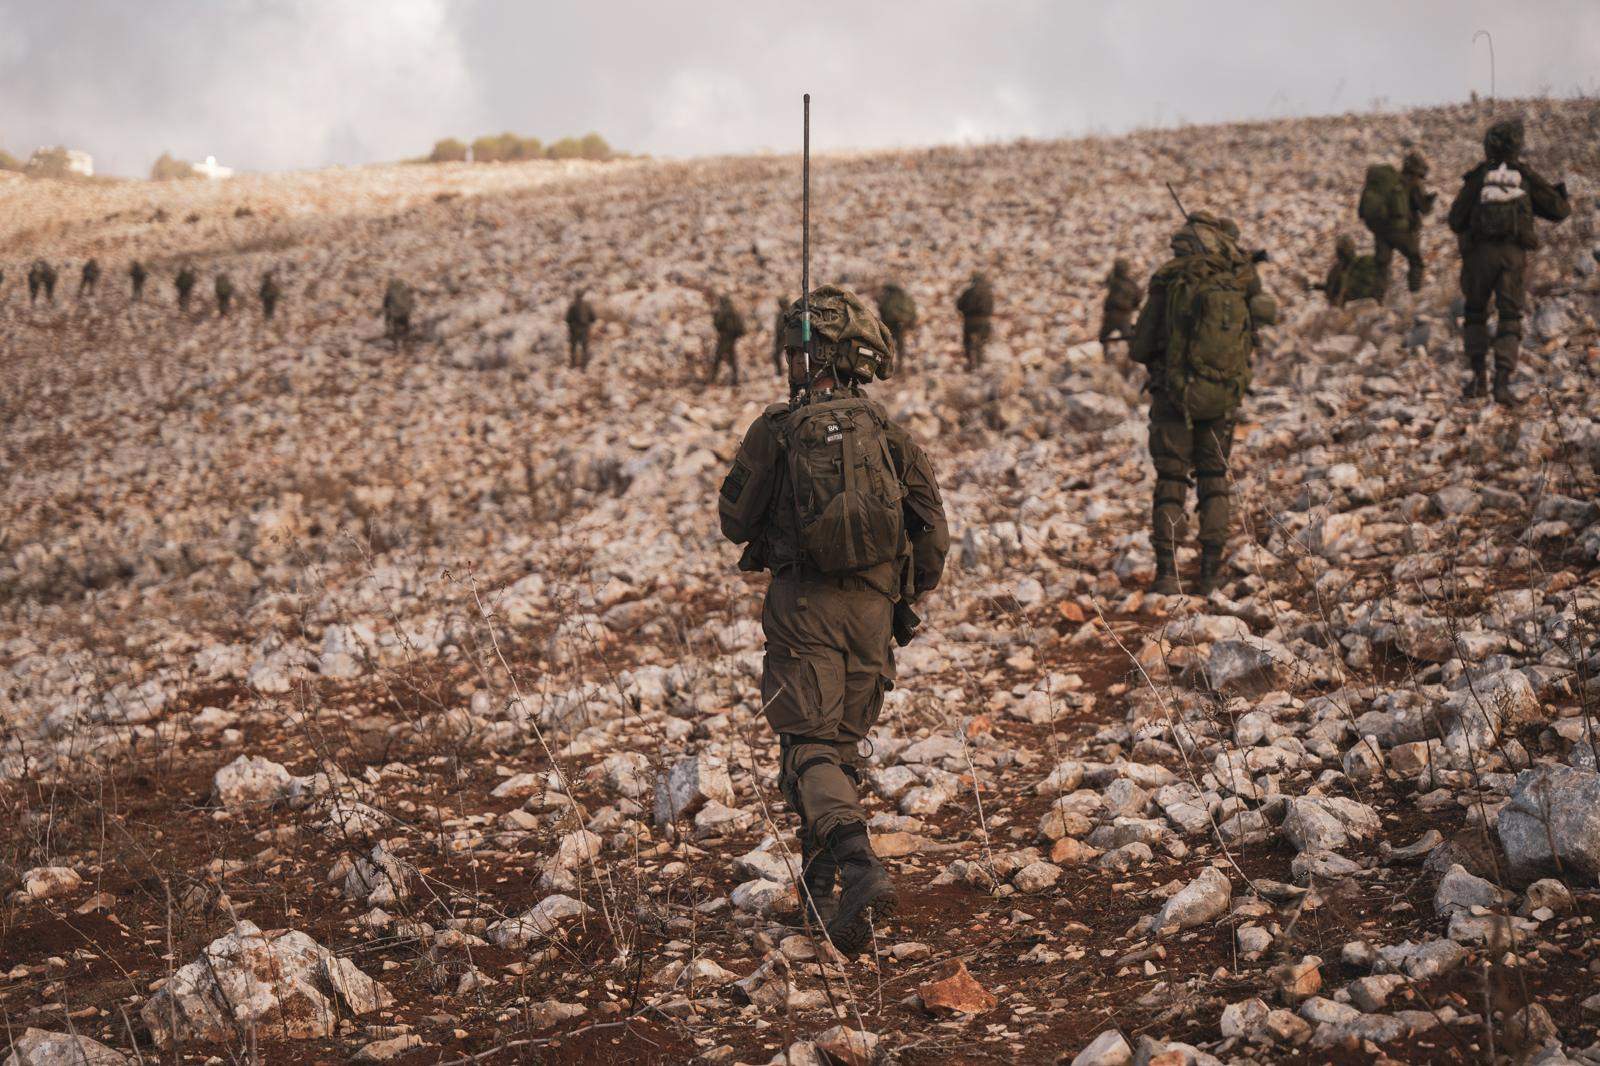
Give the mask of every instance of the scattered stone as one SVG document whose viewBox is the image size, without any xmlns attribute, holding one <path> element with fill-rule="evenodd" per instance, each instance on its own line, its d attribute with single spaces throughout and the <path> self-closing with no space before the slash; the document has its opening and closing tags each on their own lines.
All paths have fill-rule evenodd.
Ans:
<svg viewBox="0 0 1600 1066">
<path fill-rule="evenodd" d="M 995 996 L 983 989 L 970 973 L 961 959 L 954 959 L 941 964 L 935 969 L 932 978 L 918 986 L 918 994 L 925 1009 L 935 1014 L 955 1015 L 960 1014 L 980 1014 L 992 1009 L 999 1003 Z"/>
</svg>

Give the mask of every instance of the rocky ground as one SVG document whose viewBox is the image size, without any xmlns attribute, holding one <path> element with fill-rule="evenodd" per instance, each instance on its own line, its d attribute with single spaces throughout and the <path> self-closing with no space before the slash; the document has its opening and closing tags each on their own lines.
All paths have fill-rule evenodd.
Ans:
<svg viewBox="0 0 1600 1066">
<path fill-rule="evenodd" d="M 1533 157 L 1579 204 L 1538 257 L 1520 407 L 1462 402 L 1452 245 L 1436 218 L 1424 241 L 1434 267 L 1422 294 L 1332 311 L 1304 285 L 1321 274 L 1368 162 L 1423 144 L 1445 201 L 1476 154 L 1486 106 L 1143 133 L 1124 138 L 818 158 L 814 276 L 867 290 L 902 279 L 924 315 L 901 376 L 878 391 L 935 457 L 959 545 L 874 739 L 868 806 L 906 904 L 860 958 L 841 959 L 797 924 L 791 822 L 774 789 L 775 745 L 758 716 L 760 580 L 739 575 L 713 514 L 716 488 L 741 431 L 780 391 L 765 357 L 772 300 L 798 287 L 796 160 L 370 169 L 199 184 L 5 182 L 0 573 L 0 734 L 0 1011 L 14 1062 L 342 1062 L 1073 1062 L 1077 1064 L 1600 1061 L 1600 778 L 1597 774 L 1600 292 L 1593 259 L 1600 111 L 1581 102 L 1525 102 Z M 1237 216 L 1280 303 L 1236 446 L 1237 529 L 1226 587 L 1208 599 L 1146 596 L 1150 484 L 1138 374 L 1093 342 L 1100 280 L 1118 254 L 1153 269 L 1173 225 L 1169 178 L 1191 203 Z M 1002 307 L 986 373 L 961 373 L 952 296 L 975 266 L 994 274 Z M 744 385 L 705 387 L 712 293 L 727 288 L 747 310 Z M 209 274 L 226 269 L 246 294 L 269 266 L 285 281 L 286 305 L 269 325 L 250 300 L 224 320 L 211 307 Z M 378 300 L 390 275 L 416 286 L 423 336 L 399 353 L 379 341 Z M 561 311 L 581 284 L 602 312 L 589 373 L 567 371 Z M 21 274 L 39 254 L 64 265 L 56 304 L 28 307 Z M 201 299 L 179 316 L 169 278 L 183 256 L 202 269 Z M 123 272 L 134 255 L 158 268 L 144 304 L 129 306 Z M 76 265 L 93 253 L 107 271 L 99 294 L 76 301 Z"/>
</svg>

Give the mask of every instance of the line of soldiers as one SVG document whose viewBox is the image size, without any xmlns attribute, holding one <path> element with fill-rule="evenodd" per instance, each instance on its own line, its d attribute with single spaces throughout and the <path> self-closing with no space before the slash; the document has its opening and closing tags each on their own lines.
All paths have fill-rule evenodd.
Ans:
<svg viewBox="0 0 1600 1066">
<path fill-rule="evenodd" d="M 55 288 L 59 277 L 57 269 L 44 259 L 38 259 L 31 265 L 27 275 L 30 303 L 35 303 L 42 293 L 49 303 L 54 303 Z M 187 313 L 199 276 L 192 263 L 183 262 L 172 278 L 179 310 Z M 258 295 L 265 320 L 273 320 L 282 292 L 274 271 L 269 270 L 263 274 L 258 290 Z M 219 315 L 225 317 L 230 314 L 235 290 L 233 281 L 227 272 L 218 272 L 213 279 L 213 293 Z M 96 295 L 102 271 L 97 258 L 91 257 L 82 266 L 77 294 L 79 299 Z M 138 259 L 130 262 L 128 269 L 131 302 L 142 302 L 145 286 L 151 271 Z M 4 279 L 4 272 L 0 270 L 0 284 Z"/>
</svg>

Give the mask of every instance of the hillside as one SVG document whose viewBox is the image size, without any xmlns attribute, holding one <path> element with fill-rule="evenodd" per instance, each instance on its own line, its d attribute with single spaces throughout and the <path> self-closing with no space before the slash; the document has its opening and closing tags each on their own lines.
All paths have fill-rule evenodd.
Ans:
<svg viewBox="0 0 1600 1066">
<path fill-rule="evenodd" d="M 773 300 L 798 290 L 798 159 L 372 168 L 203 183 L 64 185 L 0 178 L 8 248 L 0 311 L 8 371 L 0 385 L 0 814 L 17 829 L 0 849 L 0 1006 L 9 1028 L 83 1033 L 137 1060 L 304 1062 L 808 1062 L 866 1060 L 826 1031 L 847 1024 L 903 1063 L 1065 1061 L 1116 1029 L 1141 1063 L 1481 1062 L 1559 1041 L 1575 1061 L 1600 1063 L 1600 777 L 1596 773 L 1600 603 L 1600 283 L 1595 272 L 1600 113 L 1591 102 L 1524 101 L 1532 161 L 1568 185 L 1577 208 L 1536 255 L 1519 408 L 1463 401 L 1454 243 L 1435 214 L 1424 237 L 1431 273 L 1420 295 L 1331 311 L 1314 292 L 1368 163 L 1422 145 L 1444 204 L 1478 154 L 1487 106 L 1146 132 L 1126 137 L 816 158 L 813 277 L 871 292 L 891 277 L 907 284 L 923 317 L 901 374 L 876 392 L 933 455 L 958 546 L 874 739 L 869 808 L 906 903 L 862 959 L 836 959 L 793 927 L 792 825 L 775 787 L 777 745 L 759 718 L 761 580 L 739 574 L 715 521 L 715 492 L 745 426 L 781 392 L 766 357 Z M 1149 274 L 1176 220 L 1165 181 L 1272 253 L 1262 277 L 1281 303 L 1238 434 L 1229 584 L 1209 599 L 1152 597 L 1143 373 L 1094 343 L 1102 279 L 1117 255 Z M 979 266 L 995 278 L 1000 312 L 985 374 L 961 371 L 954 293 Z M 705 386 L 712 292 L 745 309 L 744 384 Z M 399 353 L 380 340 L 379 299 L 390 276 L 414 285 L 422 337 Z M 562 310 L 583 286 L 601 313 L 588 374 L 567 370 Z M 63 266 L 55 304 L 29 307 L 23 274 L 37 255 Z M 190 315 L 177 314 L 170 273 L 191 257 L 203 278 Z M 276 321 L 263 323 L 252 294 L 269 267 L 286 290 Z M 219 319 L 209 296 L 214 272 L 230 273 L 244 306 Z M 125 266 L 136 255 L 155 269 L 143 304 L 128 303 Z M 86 255 L 105 268 L 99 294 L 73 298 Z M 1110 1037 L 1083 1064 L 1128 1061 Z"/>
</svg>

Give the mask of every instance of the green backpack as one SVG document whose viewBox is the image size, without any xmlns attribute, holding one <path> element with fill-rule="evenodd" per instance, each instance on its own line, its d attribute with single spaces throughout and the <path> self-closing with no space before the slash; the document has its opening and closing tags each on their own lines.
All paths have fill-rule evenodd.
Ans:
<svg viewBox="0 0 1600 1066">
<path fill-rule="evenodd" d="M 1237 408 L 1252 379 L 1250 361 L 1254 344 L 1248 296 L 1250 269 L 1223 255 L 1194 255 L 1181 259 L 1168 281 L 1166 311 L 1168 339 L 1165 374 L 1167 395 L 1193 420 L 1213 420 L 1227 417 Z"/>
<path fill-rule="evenodd" d="M 1382 238 L 1408 233 L 1410 228 L 1410 202 L 1408 192 L 1399 170 L 1388 164 L 1375 164 L 1368 168 L 1358 207 L 1359 217 L 1368 230 Z"/>
<path fill-rule="evenodd" d="M 782 433 L 794 495 L 800 546 L 811 565 L 824 574 L 846 574 L 862 571 L 899 557 L 904 541 L 902 500 L 906 493 L 890 453 L 884 418 L 858 395 L 796 407 L 782 422 Z"/>
<path fill-rule="evenodd" d="M 1344 278 L 1342 294 L 1344 302 L 1365 299 L 1380 299 L 1384 296 L 1387 285 L 1387 279 L 1379 269 L 1376 258 L 1372 255 L 1362 255 L 1353 259 L 1348 267 Z"/>
</svg>

